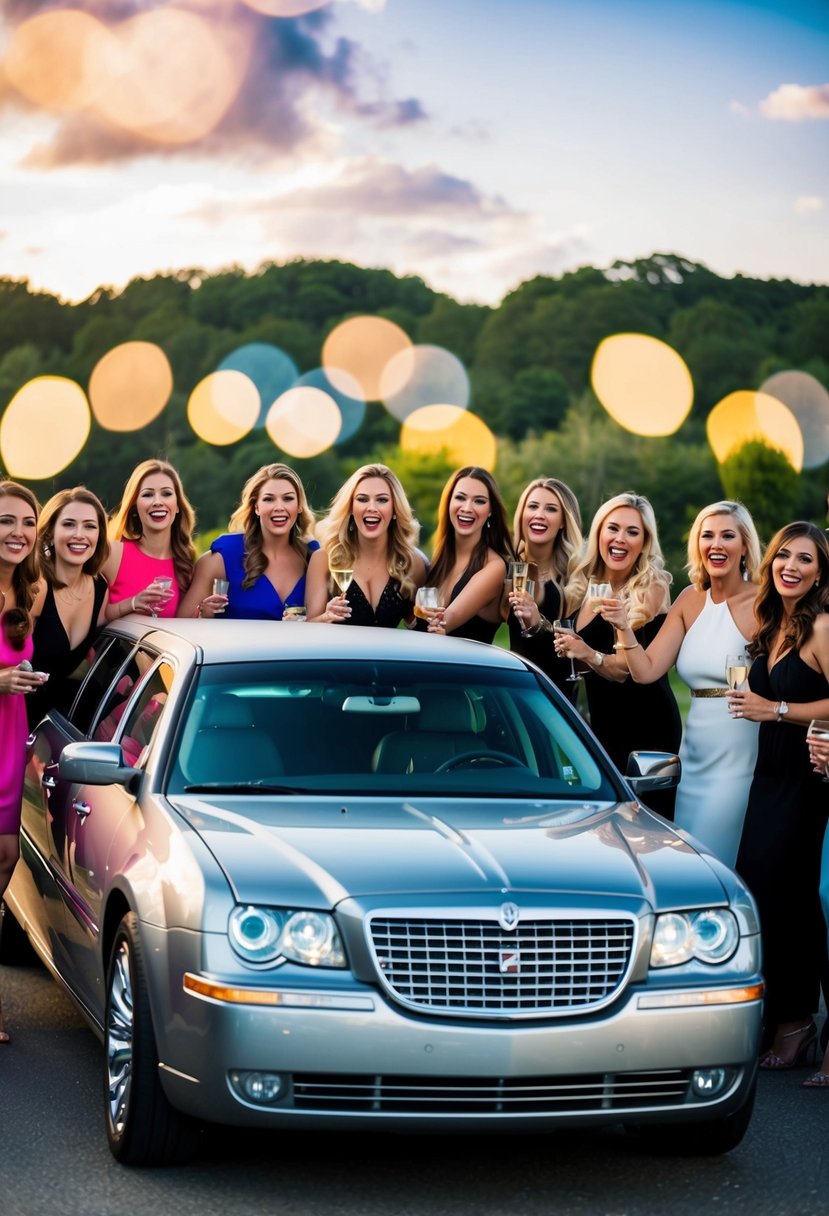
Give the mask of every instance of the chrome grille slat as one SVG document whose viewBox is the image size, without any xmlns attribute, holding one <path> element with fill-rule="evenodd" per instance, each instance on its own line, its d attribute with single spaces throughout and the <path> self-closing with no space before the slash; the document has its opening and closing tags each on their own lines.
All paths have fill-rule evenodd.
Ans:
<svg viewBox="0 0 829 1216">
<path fill-rule="evenodd" d="M 620 989 L 631 963 L 635 931 L 633 918 L 567 918 L 524 921 L 515 930 L 506 931 L 493 921 L 372 916 L 369 923 L 370 937 L 382 982 L 399 1001 L 425 1011 L 458 1015 L 499 1016 L 583 1012 L 608 1001 Z M 516 970 L 510 970 L 503 953 L 517 952 Z"/>
</svg>

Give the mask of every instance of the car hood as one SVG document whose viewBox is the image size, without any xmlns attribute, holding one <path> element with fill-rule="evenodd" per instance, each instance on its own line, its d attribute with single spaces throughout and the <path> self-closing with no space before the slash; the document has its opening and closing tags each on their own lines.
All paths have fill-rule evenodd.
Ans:
<svg viewBox="0 0 829 1216">
<path fill-rule="evenodd" d="M 726 894 L 713 866 L 670 824 L 636 804 L 416 799 L 409 802 L 386 799 L 236 797 L 208 798 L 188 794 L 171 800 L 216 858 L 240 902 L 295 907 L 332 908 L 348 897 L 376 900 L 453 894 L 467 899 L 505 892 L 550 892 L 643 899 L 655 907 L 704 906 L 725 902 Z"/>
</svg>

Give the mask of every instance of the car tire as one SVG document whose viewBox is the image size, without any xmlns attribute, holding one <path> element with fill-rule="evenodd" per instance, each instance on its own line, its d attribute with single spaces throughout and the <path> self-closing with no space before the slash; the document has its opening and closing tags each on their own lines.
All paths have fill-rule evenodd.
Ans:
<svg viewBox="0 0 829 1216">
<path fill-rule="evenodd" d="M 662 1155 L 694 1157 L 723 1155 L 735 1149 L 742 1141 L 751 1120 L 756 1094 L 756 1079 L 742 1106 L 730 1115 L 697 1123 L 673 1124 L 668 1126 L 640 1125 L 628 1130 L 634 1130 L 641 1136 L 644 1149 Z"/>
<path fill-rule="evenodd" d="M 6 903 L 2 902 L 0 906 L 0 964 L 7 965 L 31 964 L 37 957 L 27 935 L 16 919 Z"/>
<path fill-rule="evenodd" d="M 108 969 L 104 1032 L 104 1100 L 107 1137 L 112 1154 L 121 1164 L 139 1166 L 175 1164 L 188 1160 L 196 1149 L 197 1125 L 169 1104 L 159 1081 L 157 1048 L 153 1027 L 137 916 L 129 912 L 120 922 L 113 942 Z"/>
</svg>

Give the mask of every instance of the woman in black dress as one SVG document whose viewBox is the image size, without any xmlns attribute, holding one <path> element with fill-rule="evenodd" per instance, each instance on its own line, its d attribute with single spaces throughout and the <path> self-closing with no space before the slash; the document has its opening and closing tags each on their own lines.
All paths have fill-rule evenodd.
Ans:
<svg viewBox="0 0 829 1216">
<path fill-rule="evenodd" d="M 501 603 L 508 562 L 514 555 L 505 508 L 496 481 L 486 469 L 469 465 L 454 473 L 445 487 L 440 502 L 429 583 L 440 590 L 445 606 L 430 615 L 427 631 L 492 643 L 501 621 Z"/>
<path fill-rule="evenodd" d="M 361 467 L 347 481 L 333 498 L 328 515 L 316 528 L 322 545 L 309 562 L 306 587 L 306 605 L 309 620 L 365 626 L 395 627 L 412 617 L 416 590 L 426 581 L 426 560 L 416 546 L 420 530 L 399 479 L 386 465 L 376 464 Z M 351 571 L 351 580 L 344 593 L 338 592 L 330 571 Z"/>
<path fill-rule="evenodd" d="M 518 559 L 528 562 L 528 577 L 534 584 L 532 596 L 513 591 L 509 593 L 507 620 L 511 649 L 534 662 L 572 699 L 576 685 L 566 679 L 570 672 L 570 664 L 558 658 L 552 645 L 550 635 L 541 628 L 542 618 L 550 622 L 562 616 L 561 606 L 570 563 L 578 554 L 582 545 L 581 518 L 578 502 L 572 490 L 557 478 L 538 478 L 531 482 L 520 495 L 513 522 L 513 541 Z"/>
<path fill-rule="evenodd" d="M 88 653 L 99 630 L 104 623 L 108 588 L 100 571 L 109 553 L 104 508 L 94 493 L 81 486 L 59 492 L 48 501 L 41 512 L 38 529 L 39 557 L 42 577 L 32 610 L 34 620 L 32 664 L 35 670 L 49 673 L 49 680 L 26 698 L 29 725 L 34 726 L 49 709 L 68 711 L 78 686 L 78 678 L 73 675 Z"/>
<path fill-rule="evenodd" d="M 826 787 L 811 766 L 805 733 L 812 718 L 829 718 L 829 618 L 825 611 L 829 595 L 829 543 L 823 530 L 803 520 L 787 525 L 771 540 L 759 569 L 759 590 L 755 606 L 758 630 L 748 649 L 753 661 L 749 674 L 749 690 L 732 692 L 728 707 L 734 715 L 760 723 L 758 753 L 736 866 L 758 902 L 764 953 L 766 1049 L 760 1061 L 761 1069 L 789 1069 L 802 1060 L 817 1036 L 813 1016 L 818 1007 L 820 974 L 827 946 L 819 899 L 821 848 L 829 811 Z"/>
<path fill-rule="evenodd" d="M 591 581 L 610 585 L 612 598 L 624 598 L 636 641 L 630 645 L 647 646 L 656 635 L 670 605 L 670 574 L 665 570 L 653 510 L 648 498 L 628 492 L 613 497 L 600 507 L 592 521 L 582 557 L 574 565 L 566 590 L 566 614 L 575 618 L 576 635 L 556 633 L 556 648 L 561 656 L 570 657 L 587 667 L 586 691 L 591 727 L 619 769 L 624 773 L 631 750 L 677 751 L 681 740 L 681 717 L 666 675 L 651 685 L 636 684 L 629 676 L 623 644 L 616 644 L 614 628 L 589 604 L 588 589 Z M 650 795 L 648 804 L 667 817 L 673 817 L 674 790 Z"/>
</svg>

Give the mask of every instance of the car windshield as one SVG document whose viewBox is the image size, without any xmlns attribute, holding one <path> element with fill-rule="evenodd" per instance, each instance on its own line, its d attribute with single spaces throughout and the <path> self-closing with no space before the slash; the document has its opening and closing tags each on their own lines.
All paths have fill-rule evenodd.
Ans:
<svg viewBox="0 0 829 1216">
<path fill-rule="evenodd" d="M 168 788 L 170 793 L 223 791 L 420 796 L 616 800 L 620 792 L 610 771 L 575 714 L 530 671 L 480 665 L 466 667 L 406 662 L 282 661 L 204 667 L 192 693 L 179 736 Z"/>
</svg>

